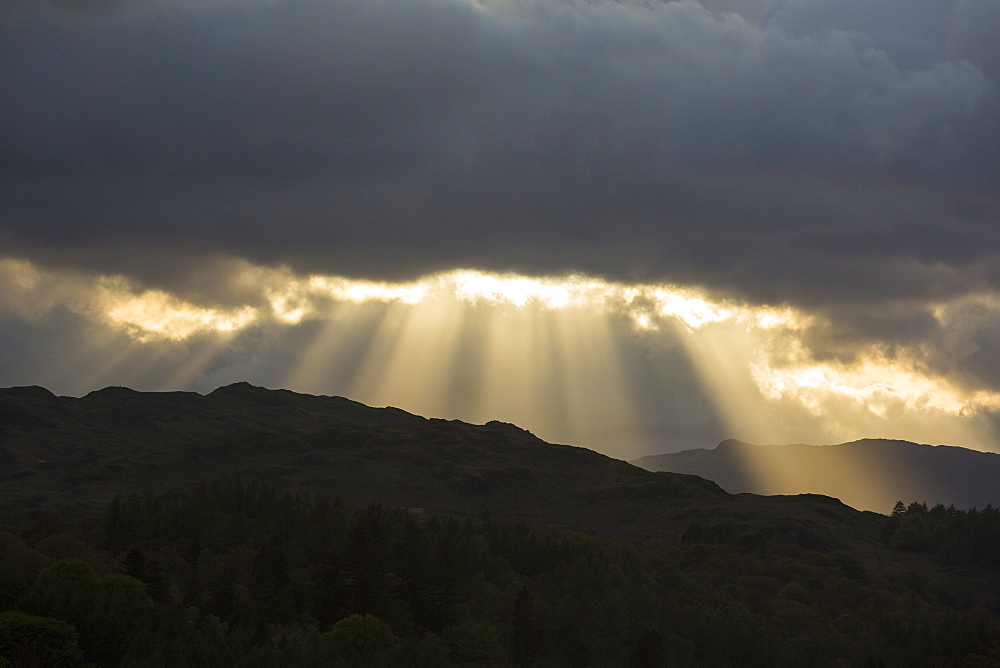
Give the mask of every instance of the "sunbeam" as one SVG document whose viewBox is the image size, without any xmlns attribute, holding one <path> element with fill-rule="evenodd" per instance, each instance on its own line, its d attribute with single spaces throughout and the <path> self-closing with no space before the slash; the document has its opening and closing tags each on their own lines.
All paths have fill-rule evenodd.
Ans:
<svg viewBox="0 0 1000 668">
<path fill-rule="evenodd" d="M 390 404 L 424 414 L 437 415 L 446 404 L 451 382 L 455 375 L 457 342 L 463 327 L 465 311 L 462 305 L 452 301 L 433 299 L 421 303 L 418 308 L 396 303 L 388 306 L 377 334 L 367 352 L 351 394 L 382 404 Z"/>
<path fill-rule="evenodd" d="M 318 393 L 340 392 L 349 395 L 365 361 L 369 347 L 377 332 L 385 312 L 391 306 L 383 304 L 368 305 L 346 304 L 332 305 L 328 320 L 312 323 L 312 329 L 316 330 L 310 342 L 301 350 L 297 360 L 280 382 L 283 387 L 296 388 L 303 392 Z"/>
<path fill-rule="evenodd" d="M 0 310 L 28 322 L 41 322 L 57 309 L 72 313 L 95 332 L 81 356 L 94 355 L 94 364 L 80 363 L 79 382 L 137 382 L 171 389 L 195 387 L 250 371 L 291 389 L 320 393 L 341 393 L 368 404 L 397 406 L 420 414 L 480 421 L 498 419 L 519 424 L 550 440 L 581 444 L 620 454 L 639 455 L 644 449 L 664 447 L 641 426 L 651 421 L 637 412 L 646 392 L 658 393 L 673 380 L 649 374 L 625 376 L 622 351 L 646 350 L 641 356 L 655 356 L 660 342 L 683 346 L 699 385 L 691 390 L 709 397 L 726 434 L 751 442 L 839 441 L 875 435 L 925 441 L 932 438 L 990 450 L 995 445 L 991 416 L 1000 409 L 1000 392 L 964 384 L 964 377 L 932 370 L 919 349 L 855 348 L 851 360 L 818 358 L 808 342 L 822 316 L 783 305 L 755 304 L 724 299 L 692 286 L 618 283 L 580 275 L 537 277 L 458 270 L 398 283 L 350 279 L 331 275 L 299 275 L 291 270 L 235 262 L 228 266 L 227 292 L 198 299 L 160 288 L 140 289 L 121 276 L 87 275 L 43 269 L 23 260 L 0 259 L 0 275 L 8 284 Z M 935 316 L 960 333 L 952 323 L 970 312 L 965 304 L 938 307 Z M 784 476 L 776 466 L 760 475 Z"/>
</svg>

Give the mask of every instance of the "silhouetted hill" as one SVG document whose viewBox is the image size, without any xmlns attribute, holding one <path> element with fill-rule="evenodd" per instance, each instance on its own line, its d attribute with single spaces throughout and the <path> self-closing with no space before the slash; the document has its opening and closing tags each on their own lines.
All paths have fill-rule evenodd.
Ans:
<svg viewBox="0 0 1000 668">
<path fill-rule="evenodd" d="M 818 493 L 838 498 L 852 507 L 888 513 L 898 499 L 966 508 L 1000 504 L 1000 455 L 951 446 L 917 444 L 901 440 L 866 439 L 838 445 L 818 446 L 801 444 L 759 446 L 732 440 L 723 441 L 714 449 L 697 449 L 642 458 L 631 462 L 648 470 L 693 474 L 714 480 L 730 493 L 783 494 Z"/>
<path fill-rule="evenodd" d="M 343 398 L 310 396 L 238 383 L 209 393 L 145 393 L 115 386 L 79 398 L 59 397 L 41 388 L 0 389 L 0 528 L 0 598 L 15 606 L 0 622 L 4 629 L 58 631 L 66 650 L 94 665 L 137 665 L 154 655 L 165 665 L 918 665 L 993 665 L 1000 656 L 1000 579 L 994 558 L 1000 541 L 998 512 L 963 513 L 914 503 L 890 517 L 852 509 L 831 496 L 731 494 L 700 476 L 649 471 L 583 448 L 549 444 L 517 426 L 496 421 L 481 425 L 425 418 L 390 408 L 372 408 Z M 366 619 L 399 635 L 396 660 L 381 661 L 337 640 L 337 630 Z M 29 636 L 18 636 L 14 665 L 54 665 Z M 458 650 L 491 638 L 489 655 L 473 661 Z M 760 448 L 729 441 L 716 450 L 745 458 Z"/>
<path fill-rule="evenodd" d="M 74 515 L 99 510 L 118 493 L 150 488 L 158 491 L 185 490 L 195 481 L 218 476 L 262 480 L 280 488 L 336 495 L 354 503 L 376 503 L 453 514 L 476 515 L 487 513 L 589 532 L 644 538 L 678 535 L 694 522 L 709 526 L 729 522 L 737 534 L 783 535 L 812 548 L 831 549 L 869 538 L 876 531 L 874 520 L 832 499 L 815 495 L 773 498 L 728 494 L 713 482 L 691 475 L 652 472 L 583 448 L 549 444 L 513 425 L 494 421 L 483 425 L 419 417 L 395 408 L 374 408 L 339 397 L 313 396 L 237 383 L 204 395 L 187 392 L 147 393 L 118 387 L 94 391 L 82 398 L 58 397 L 41 388 L 0 389 L 0 500 L 11 512 L 49 506 Z"/>
</svg>

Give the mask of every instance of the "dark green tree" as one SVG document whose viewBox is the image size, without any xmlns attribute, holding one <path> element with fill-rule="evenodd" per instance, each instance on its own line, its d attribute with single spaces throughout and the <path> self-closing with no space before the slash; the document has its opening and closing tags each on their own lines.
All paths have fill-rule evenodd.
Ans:
<svg viewBox="0 0 1000 668">
<path fill-rule="evenodd" d="M 655 629 L 645 629 L 641 635 L 629 658 L 629 665 L 633 668 L 661 668 L 666 665 L 666 654 L 663 635 Z"/>
<path fill-rule="evenodd" d="M 73 626 L 65 621 L 48 617 L 41 617 L 14 610 L 0 611 L 0 656 L 9 660 L 15 666 L 84 666 L 83 655 L 77 641 L 77 633 Z"/>
</svg>

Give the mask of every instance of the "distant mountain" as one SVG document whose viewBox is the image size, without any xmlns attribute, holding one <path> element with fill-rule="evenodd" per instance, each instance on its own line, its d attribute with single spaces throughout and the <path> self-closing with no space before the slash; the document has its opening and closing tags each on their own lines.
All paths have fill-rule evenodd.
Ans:
<svg viewBox="0 0 1000 668">
<path fill-rule="evenodd" d="M 811 495 L 789 498 L 726 494 L 718 485 L 703 478 L 675 473 L 655 473 L 580 447 L 548 444 L 516 426 L 495 422 L 479 425 L 420 417 L 395 408 L 373 408 L 343 398 L 306 395 L 237 383 L 204 395 L 186 392 L 146 393 L 112 386 L 80 398 L 58 397 L 39 387 L 0 389 L 0 512 L 14 515 L 47 505 L 74 516 L 102 509 L 116 494 L 149 489 L 164 492 L 186 490 L 193 482 L 220 476 L 262 479 L 277 488 L 339 496 L 353 503 L 377 503 L 453 514 L 476 515 L 484 513 L 588 532 L 644 539 L 679 535 L 694 522 L 707 527 L 724 524 L 743 535 L 784 536 L 805 546 L 828 549 L 871 539 L 879 520 L 823 496 Z"/>
<path fill-rule="evenodd" d="M 815 493 L 835 497 L 852 507 L 888 513 L 897 500 L 949 505 L 964 509 L 1000 505 L 1000 454 L 986 453 L 959 447 L 923 445 L 900 440 L 866 439 L 837 445 L 819 446 L 801 444 L 787 445 L 754 445 L 734 440 L 723 441 L 714 449 L 698 449 L 640 458 L 631 462 L 648 470 L 693 474 L 715 481 L 730 493 L 781 494 Z"/>
</svg>

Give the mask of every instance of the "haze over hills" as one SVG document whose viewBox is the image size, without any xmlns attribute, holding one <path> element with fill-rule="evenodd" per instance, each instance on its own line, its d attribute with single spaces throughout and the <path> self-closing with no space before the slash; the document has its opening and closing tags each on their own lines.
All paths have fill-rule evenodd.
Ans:
<svg viewBox="0 0 1000 668">
<path fill-rule="evenodd" d="M 755 445 L 734 440 L 723 441 L 714 449 L 695 449 L 640 458 L 631 462 L 648 470 L 693 474 L 713 480 L 730 493 L 785 494 L 815 493 L 836 497 L 851 507 L 888 513 L 897 500 L 926 502 L 930 505 L 943 504 L 965 509 L 1000 504 L 1000 455 L 951 446 L 918 444 L 901 440 L 866 439 L 837 445 L 819 446 L 802 444 L 784 445 Z"/>
<path fill-rule="evenodd" d="M 582 531 L 638 538 L 677 536 L 695 521 L 708 526 L 729 521 L 742 534 L 784 535 L 811 547 L 831 549 L 871 537 L 876 521 L 830 498 L 812 495 L 790 498 L 728 494 L 713 482 L 691 475 L 652 472 L 583 448 L 549 444 L 513 425 L 496 422 L 479 425 L 420 417 L 394 408 L 372 408 L 345 398 L 313 396 L 237 383 L 204 395 L 184 392 L 146 393 L 112 386 L 80 398 L 58 397 L 40 387 L 0 389 L 0 499 L 9 509 L 31 510 L 46 505 L 74 515 L 102 509 L 114 495 L 150 488 L 159 491 L 185 490 L 195 481 L 219 476 L 261 479 L 279 488 L 336 495 L 354 503 L 377 503 L 454 514 L 477 515 L 483 512 Z"/>
</svg>

